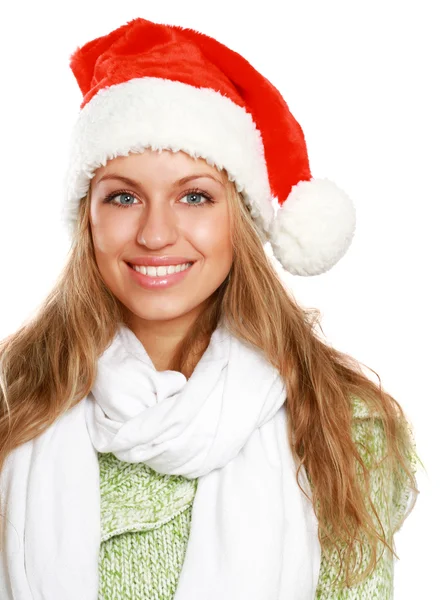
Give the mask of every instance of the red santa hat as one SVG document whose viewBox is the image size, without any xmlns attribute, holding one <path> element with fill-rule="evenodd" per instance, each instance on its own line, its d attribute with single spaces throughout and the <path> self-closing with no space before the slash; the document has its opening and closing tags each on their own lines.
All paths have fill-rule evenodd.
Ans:
<svg viewBox="0 0 442 600">
<path fill-rule="evenodd" d="M 303 131 L 278 90 L 243 57 L 211 37 L 191 29 L 172 25 L 158 24 L 138 17 L 110 33 L 86 43 L 72 54 L 70 65 L 83 95 L 80 113 L 73 130 L 66 178 L 67 196 L 63 209 L 62 219 L 72 237 L 80 199 L 86 195 L 95 170 L 112 158 L 147 149 L 183 151 L 193 157 L 203 158 L 212 166 L 225 170 L 249 207 L 262 242 L 270 241 L 275 256 L 286 270 L 295 275 L 309 276 L 326 272 L 342 258 L 351 244 L 356 224 L 355 208 L 349 197 L 329 179 L 312 179 Z"/>
</svg>

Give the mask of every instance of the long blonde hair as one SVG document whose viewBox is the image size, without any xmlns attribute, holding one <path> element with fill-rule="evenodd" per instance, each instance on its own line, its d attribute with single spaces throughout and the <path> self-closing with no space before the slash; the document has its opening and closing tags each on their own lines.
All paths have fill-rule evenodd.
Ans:
<svg viewBox="0 0 442 600">
<path fill-rule="evenodd" d="M 322 553 L 339 552 L 340 572 L 345 569 L 345 584 L 349 586 L 369 576 L 377 565 L 378 541 L 397 556 L 391 546 L 392 538 L 384 529 L 373 502 L 368 502 L 376 515 L 376 521 L 365 503 L 369 493 L 369 470 L 362 460 L 352 436 L 352 398 L 362 399 L 372 415 L 377 414 L 385 434 L 387 475 L 411 487 L 413 497 L 410 512 L 416 501 L 418 491 L 412 465 L 414 442 L 412 429 L 397 401 L 367 377 L 356 360 L 321 341 L 314 327 L 319 323 L 319 310 L 302 308 L 281 281 L 266 253 L 247 206 L 223 170 L 232 222 L 233 264 L 228 277 L 209 299 L 205 308 L 175 352 L 171 368 L 189 375 L 203 352 L 221 316 L 225 315 L 227 327 L 237 337 L 263 350 L 269 360 L 279 371 L 286 384 L 287 396 L 288 434 L 293 455 L 299 464 L 297 474 L 304 464 L 312 489 L 312 499 L 318 522 Z M 111 343 L 120 323 L 126 320 L 125 308 L 104 283 L 96 263 L 89 220 L 90 198 L 90 192 L 80 202 L 76 232 L 65 265 L 52 290 L 31 319 L 0 343 L 0 472 L 8 454 L 17 447 L 44 432 L 53 422 L 87 395 L 95 379 L 98 358 Z M 370 556 L 366 569 L 358 577 L 356 565 L 357 546 L 362 536 Z"/>
</svg>

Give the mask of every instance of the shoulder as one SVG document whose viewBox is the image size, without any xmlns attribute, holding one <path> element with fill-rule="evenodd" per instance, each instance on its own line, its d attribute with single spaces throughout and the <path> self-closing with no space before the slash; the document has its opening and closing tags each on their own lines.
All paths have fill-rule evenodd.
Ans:
<svg viewBox="0 0 442 600">
<path fill-rule="evenodd" d="M 387 526 L 393 535 L 399 530 L 409 513 L 414 497 L 410 482 L 404 470 L 399 466 L 396 472 L 392 470 L 391 463 L 387 460 L 383 460 L 387 457 L 388 451 L 387 438 L 382 418 L 378 412 L 371 414 L 366 403 L 359 398 L 353 398 L 353 412 L 352 435 L 365 466 L 370 470 L 370 480 L 372 492 L 372 499 L 380 513 L 384 515 Z M 407 455 L 408 467 L 416 477 L 419 460 L 415 443 L 413 437 L 411 447 Z"/>
<path fill-rule="evenodd" d="M 371 413 L 367 402 L 359 397 L 353 396 L 351 398 L 352 409 L 353 415 L 353 419 L 366 419 L 372 417 L 370 416 L 376 417 L 380 417 L 379 413 L 375 411 Z"/>
<path fill-rule="evenodd" d="M 388 537 L 394 535 L 402 525 L 409 511 L 412 500 L 412 490 L 407 479 L 397 473 L 392 475 L 388 461 L 384 460 L 387 454 L 387 439 L 381 416 L 375 412 L 371 413 L 366 402 L 359 398 L 352 398 L 353 419 L 352 424 L 352 436 L 364 465 L 368 468 L 370 476 L 370 499 L 374 505 Z M 386 548 L 374 572 L 363 582 L 351 588 L 344 588 L 339 593 L 339 600 L 361 600 L 375 598 L 393 598 L 393 579 L 394 557 Z M 335 552 L 328 561 L 322 556 L 320 573 L 315 600 L 330 598 L 332 580 L 338 575 L 339 557 Z M 412 472 L 416 475 L 416 449 L 414 445 L 409 457 Z M 358 463 L 357 468 L 362 483 L 362 469 Z"/>
</svg>

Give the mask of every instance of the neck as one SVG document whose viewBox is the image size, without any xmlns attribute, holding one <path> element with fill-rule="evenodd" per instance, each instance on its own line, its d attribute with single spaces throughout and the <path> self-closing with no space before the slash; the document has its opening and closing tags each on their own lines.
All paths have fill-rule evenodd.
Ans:
<svg viewBox="0 0 442 600">
<path fill-rule="evenodd" d="M 185 338 L 200 312 L 192 311 L 175 319 L 169 320 L 146 320 L 132 313 L 126 321 L 127 326 L 130 328 L 140 341 L 151 359 L 157 371 L 163 371 L 172 369 L 172 359 L 178 347 Z"/>
</svg>

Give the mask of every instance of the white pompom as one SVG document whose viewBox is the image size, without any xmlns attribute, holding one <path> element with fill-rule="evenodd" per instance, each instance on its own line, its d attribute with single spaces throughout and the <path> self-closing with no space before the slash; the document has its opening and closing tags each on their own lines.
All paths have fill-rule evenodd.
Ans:
<svg viewBox="0 0 442 600">
<path fill-rule="evenodd" d="M 269 239 L 275 256 L 286 270 L 292 274 L 304 276 L 317 275 L 328 271 L 344 256 L 352 242 L 356 225 L 356 213 L 354 205 L 348 195 L 333 182 L 327 179 L 313 179 L 309 181 L 301 181 L 292 188 L 287 198 L 277 212 L 269 230 Z"/>
</svg>

